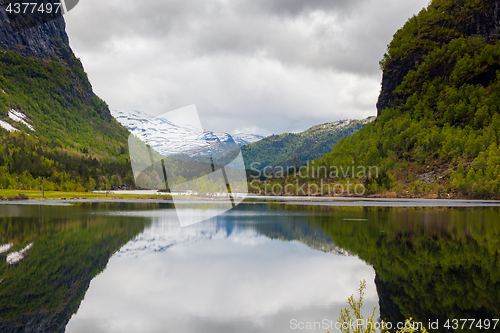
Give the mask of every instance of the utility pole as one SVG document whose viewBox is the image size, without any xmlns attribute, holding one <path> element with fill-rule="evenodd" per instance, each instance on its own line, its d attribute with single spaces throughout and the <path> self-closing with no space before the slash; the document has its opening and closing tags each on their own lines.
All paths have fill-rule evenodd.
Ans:
<svg viewBox="0 0 500 333">
<path fill-rule="evenodd" d="M 42 198 L 44 198 L 44 175 L 42 178 Z"/>
</svg>

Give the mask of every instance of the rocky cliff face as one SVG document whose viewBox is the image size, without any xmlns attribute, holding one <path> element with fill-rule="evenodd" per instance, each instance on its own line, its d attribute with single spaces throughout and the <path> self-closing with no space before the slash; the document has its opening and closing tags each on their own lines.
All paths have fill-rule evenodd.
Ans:
<svg viewBox="0 0 500 333">
<path fill-rule="evenodd" d="M 468 8 L 467 1 L 461 0 L 454 2 L 450 9 L 455 12 L 446 19 L 439 20 L 433 25 L 436 27 L 443 27 L 457 33 L 457 35 L 450 34 L 436 39 L 435 36 L 424 36 L 420 40 L 416 40 L 415 47 L 407 51 L 403 56 L 391 59 L 384 69 L 381 90 L 377 105 L 378 116 L 380 116 L 384 109 L 393 107 L 404 104 L 408 96 L 396 96 L 393 91 L 400 85 L 407 74 L 416 67 L 417 62 L 421 63 L 425 56 L 428 54 L 429 50 L 424 47 L 416 46 L 420 41 L 426 39 L 439 42 L 442 46 L 458 35 L 465 36 L 481 36 L 488 41 L 492 41 L 500 38 L 500 0 L 494 0 L 484 1 L 481 8 Z M 447 75 L 453 70 L 454 64 L 449 64 L 432 70 L 431 77 Z M 496 70 L 494 70 L 490 73 L 474 79 L 474 83 L 478 83 L 487 86 L 493 77 L 494 79 Z M 431 6 L 435 4 L 437 8 L 439 2 L 444 2 L 434 0 Z"/>
<path fill-rule="evenodd" d="M 57 61 L 66 67 L 66 74 L 72 83 L 70 88 L 65 87 L 61 89 L 60 95 L 64 97 L 68 104 L 73 104 L 72 98 L 80 99 L 87 106 L 96 107 L 91 100 L 95 95 L 84 71 L 83 65 L 73 52 L 69 44 L 69 39 L 65 30 L 66 24 L 60 11 L 57 15 L 48 16 L 35 12 L 27 16 L 21 16 L 5 11 L 10 2 L 21 2 L 21 0 L 0 0 L 0 49 L 13 51 L 23 56 L 31 58 L 37 61 Z M 98 113 L 103 114 L 108 123 L 113 118 L 106 104 Z M 37 4 L 48 5 L 59 0 L 38 0 Z M 66 4 L 72 9 L 78 1 L 74 0 L 70 1 L 66 0 Z M 24 112 L 30 114 L 29 109 Z"/>
<path fill-rule="evenodd" d="M 7 1 L 0 1 L 0 47 L 9 50 L 15 51 L 23 56 L 39 58 L 49 60 L 63 60 L 71 64 L 74 57 L 73 53 L 69 45 L 69 40 L 65 30 L 65 23 L 63 17 L 61 16 L 37 26 L 29 28 L 30 24 L 24 23 L 29 29 L 19 30 L 21 24 L 14 22 L 5 10 L 8 3 Z"/>
</svg>

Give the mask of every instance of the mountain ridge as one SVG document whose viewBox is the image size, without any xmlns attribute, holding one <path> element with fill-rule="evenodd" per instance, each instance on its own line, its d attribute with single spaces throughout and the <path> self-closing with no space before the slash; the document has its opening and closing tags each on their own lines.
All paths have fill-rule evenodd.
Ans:
<svg viewBox="0 0 500 333">
<path fill-rule="evenodd" d="M 320 157 L 329 152 L 338 141 L 355 133 L 361 128 L 367 124 L 375 121 L 375 117 L 369 117 L 362 120 L 344 120 L 316 125 L 300 133 L 285 133 L 278 135 L 271 135 L 257 142 L 241 147 L 247 170 L 262 170 L 263 168 L 280 169 L 286 169 L 290 167 L 299 167 L 305 164 L 309 160 L 313 160 Z"/>
<path fill-rule="evenodd" d="M 112 113 L 116 120 L 118 121 L 132 133 L 159 153 L 165 156 L 183 153 L 194 154 L 199 147 L 203 147 L 208 144 L 220 147 L 227 142 L 232 149 L 236 145 L 240 147 L 260 139 L 261 136 L 250 134 L 239 134 L 233 135 L 223 132 L 213 132 L 206 129 L 202 130 L 191 126 L 181 126 L 174 123 L 163 117 L 154 117 L 142 111 L 123 111 L 113 110 Z"/>
<path fill-rule="evenodd" d="M 328 152 L 339 139 L 349 136 L 363 126 L 375 120 L 375 117 L 369 117 L 363 120 L 342 120 L 335 122 L 316 125 L 301 133 L 287 133 L 265 137 L 251 134 L 243 134 L 231 135 L 227 133 L 215 132 L 193 128 L 186 126 L 179 126 L 162 117 L 155 117 L 140 111 L 119 111 L 113 110 L 112 115 L 133 134 L 142 141 L 149 145 L 157 152 L 165 156 L 186 153 L 191 156 L 196 156 L 200 148 L 208 145 L 220 148 L 227 154 L 233 149 L 235 144 L 241 148 L 247 171 L 252 169 L 252 163 L 257 162 L 263 164 L 261 168 L 271 165 L 275 167 L 281 166 L 285 168 L 291 167 L 296 163 L 301 167 L 307 160 L 317 158 Z M 229 151 L 224 151 L 224 145 L 228 143 Z M 270 155 L 263 158 L 266 153 Z"/>
</svg>

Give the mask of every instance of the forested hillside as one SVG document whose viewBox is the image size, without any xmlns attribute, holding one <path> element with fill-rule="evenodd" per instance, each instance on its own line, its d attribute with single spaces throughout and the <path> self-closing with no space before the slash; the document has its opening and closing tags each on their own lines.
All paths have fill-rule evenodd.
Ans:
<svg viewBox="0 0 500 333">
<path fill-rule="evenodd" d="M 64 190 L 88 190 L 96 188 L 104 188 L 125 183 L 132 185 L 133 181 L 128 155 L 128 131 L 113 119 L 106 103 L 94 94 L 81 63 L 71 50 L 65 31 L 65 25 L 62 17 L 34 28 L 17 32 L 13 31 L 6 18 L 2 16 L 0 25 L 0 58 L 0 188 L 38 188 L 38 177 L 45 177 L 45 189 Z"/>
<path fill-rule="evenodd" d="M 308 161 L 322 156 L 328 152 L 330 152 L 332 148 L 340 139 L 348 137 L 357 132 L 361 128 L 375 119 L 374 116 L 364 120 L 345 120 L 315 126 L 301 133 L 287 133 L 269 136 L 261 140 L 251 144 L 243 146 L 241 149 L 247 169 L 261 170 L 268 167 L 267 173 L 272 172 L 271 169 L 278 168 L 300 167 Z"/>
<path fill-rule="evenodd" d="M 418 195 L 430 194 L 487 198 L 500 197 L 500 154 L 499 150 L 500 126 L 500 10 L 500 0 L 479 1 L 475 0 L 433 0 L 427 8 L 411 18 L 394 36 L 380 64 L 384 73 L 381 93 L 377 104 L 379 116 L 376 122 L 365 127 L 357 134 L 338 143 L 329 154 L 316 161 L 314 165 L 335 166 L 377 166 L 391 175 L 392 181 L 374 191 L 393 191 Z"/>
</svg>

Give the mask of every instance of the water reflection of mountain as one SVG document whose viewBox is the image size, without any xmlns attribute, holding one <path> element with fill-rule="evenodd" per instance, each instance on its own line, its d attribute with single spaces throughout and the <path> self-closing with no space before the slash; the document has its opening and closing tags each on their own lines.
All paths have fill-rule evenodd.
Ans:
<svg viewBox="0 0 500 333">
<path fill-rule="evenodd" d="M 304 212 L 274 211 L 262 204 L 241 206 L 214 219 L 181 229 L 168 210 L 146 212 L 152 219 L 152 224 L 123 247 L 110 259 L 107 269 L 94 279 L 76 315 L 72 317 L 67 327 L 67 332 L 88 332 L 92 331 L 115 332 L 157 332 L 165 330 L 180 332 L 282 332 L 288 330 L 290 318 L 328 318 L 337 314 L 352 290 L 356 290 L 360 279 L 374 280 L 374 270 L 356 257 L 346 257 L 313 250 L 295 240 L 311 238 L 332 242 L 317 228 L 309 227 Z M 376 302 L 375 285 L 370 283 L 367 295 L 368 309 Z"/>
<path fill-rule="evenodd" d="M 153 222 L 145 231 L 135 237 L 118 252 L 116 256 L 128 256 L 135 257 L 156 252 L 162 252 L 179 245 L 188 245 L 212 239 L 222 239 L 232 236 L 242 236 L 246 239 L 263 235 L 271 239 L 276 239 L 284 241 L 298 241 L 318 251 L 329 252 L 342 255 L 350 255 L 347 251 L 336 246 L 332 241 L 330 236 L 325 234 L 319 227 L 311 227 L 305 214 L 281 214 L 277 220 L 275 210 L 269 210 L 265 204 L 259 207 L 251 206 L 242 206 L 219 217 L 188 227 L 180 228 L 175 216 L 175 211 L 162 210 L 161 212 L 149 214 Z M 262 211 L 262 214 L 256 214 L 256 211 Z"/>
<path fill-rule="evenodd" d="M 0 244 L 14 243 L 14 248 L 8 251 L 18 251 L 33 242 L 28 256 L 17 265 L 8 267 L 5 260 L 8 252 L 0 255 L 0 332 L 34 331 L 62 331 L 72 314 L 76 312 L 92 278 L 104 269 L 111 255 L 134 256 L 165 251 L 173 246 L 187 246 L 210 239 L 229 238 L 235 240 L 267 237 L 284 241 L 299 241 L 317 250 L 343 254 L 345 249 L 374 267 L 377 274 L 375 281 L 380 299 L 381 316 L 392 321 L 410 317 L 425 322 L 429 319 L 465 319 L 500 318 L 500 271 L 498 260 L 500 241 L 500 210 L 491 208 L 471 209 L 428 209 L 301 207 L 289 205 L 268 205 L 242 206 L 225 214 L 222 218 L 181 229 L 176 221 L 169 216 L 172 210 L 157 210 L 158 206 L 134 205 L 133 215 L 127 205 L 101 205 L 71 207 L 54 207 L 2 206 L 0 213 Z"/>
<path fill-rule="evenodd" d="M 137 257 L 157 252 L 163 252 L 174 246 L 182 245 L 186 246 L 211 239 L 221 239 L 229 237 L 232 234 L 245 234 L 250 237 L 258 234 L 254 231 L 229 223 L 219 223 L 212 221 L 206 222 L 188 227 L 182 228 L 174 217 L 169 221 L 169 215 L 175 214 L 175 211 L 167 212 L 163 211 L 163 216 L 153 218 L 153 223 L 144 231 L 129 241 L 117 254 L 117 256 L 124 256 Z"/>
<path fill-rule="evenodd" d="M 256 231 L 272 239 L 276 239 L 284 241 L 298 241 L 306 245 L 315 250 L 332 253 L 340 255 L 350 255 L 350 253 L 344 249 L 336 245 L 332 240 L 330 236 L 326 234 L 318 227 L 313 227 L 307 223 L 307 219 L 305 218 L 301 221 L 296 221 L 289 223 L 274 223 L 256 224 L 254 227 Z"/>
<path fill-rule="evenodd" d="M 92 279 L 104 269 L 111 255 L 130 239 L 143 230 L 147 219 L 132 217 L 112 217 L 100 214 L 120 207 L 103 204 L 97 205 L 83 205 L 78 207 L 28 206 L 2 206 L 0 213 L 0 244 L 14 243 L 14 250 L 19 249 L 32 242 L 33 246 L 29 251 L 27 257 L 17 265 L 7 266 L 5 258 L 7 253 L 0 254 L 0 332 L 62 332 L 72 314 L 76 312 Z"/>
<path fill-rule="evenodd" d="M 377 275 L 376 282 L 380 300 L 381 317 L 386 320 L 397 321 L 410 317 L 427 324 L 429 319 L 439 319 L 442 331 L 446 331 L 442 325 L 449 319 L 492 319 L 500 317 L 500 268 L 499 263 L 500 237 L 500 210 L 496 208 L 454 209 L 400 209 L 366 208 L 339 209 L 333 208 L 309 208 L 327 211 L 323 216 L 316 215 L 310 218 L 312 225 L 321 227 L 324 232 L 330 235 L 335 243 L 355 254 L 374 267 Z M 353 217 L 368 221 L 359 221 L 345 220 Z M 473 327 L 472 331 L 482 331 Z"/>
</svg>

